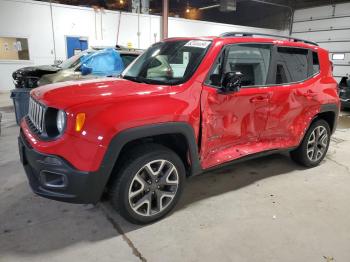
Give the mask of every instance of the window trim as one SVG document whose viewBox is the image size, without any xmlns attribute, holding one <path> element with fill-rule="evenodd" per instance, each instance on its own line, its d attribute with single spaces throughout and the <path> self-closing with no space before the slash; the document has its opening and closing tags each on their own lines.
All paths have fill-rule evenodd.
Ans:
<svg viewBox="0 0 350 262">
<path fill-rule="evenodd" d="M 209 77 L 213 70 L 215 65 L 225 50 L 227 48 L 234 45 L 245 44 L 269 44 L 272 46 L 271 55 L 268 73 L 267 82 L 272 80 L 268 78 L 271 77 L 275 82 L 277 67 L 277 63 L 276 59 L 277 55 L 277 48 L 280 47 L 286 48 L 303 49 L 308 51 L 307 60 L 308 58 L 308 62 L 307 69 L 309 73 L 309 68 L 312 63 L 310 65 L 309 61 L 310 57 L 312 61 L 312 53 L 314 52 L 318 55 L 318 59 L 320 62 L 318 50 L 317 52 L 309 48 L 304 47 L 300 47 L 288 46 L 280 45 L 269 42 L 252 42 L 246 43 L 242 42 L 240 43 L 228 44 L 223 46 L 216 58 L 212 66 L 208 72 L 205 79 L 203 83 L 205 85 L 216 89 L 220 89 L 221 87 L 209 84 L 208 83 Z M 307 77 L 306 79 L 298 81 L 285 83 L 281 84 L 275 84 L 277 83 L 263 85 L 245 86 L 241 89 L 252 88 L 261 88 L 286 86 L 295 84 L 299 84 L 307 81 L 321 74 L 321 66 L 319 62 L 320 69 L 318 72 Z M 289 78 L 292 79 L 290 75 L 288 74 Z"/>
</svg>

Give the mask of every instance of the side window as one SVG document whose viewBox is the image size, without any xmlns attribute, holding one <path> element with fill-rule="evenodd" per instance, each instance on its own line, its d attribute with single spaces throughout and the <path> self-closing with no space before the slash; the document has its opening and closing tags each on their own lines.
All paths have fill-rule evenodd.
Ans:
<svg viewBox="0 0 350 262">
<path fill-rule="evenodd" d="M 319 71 L 320 73 L 320 66 L 318 57 L 318 53 L 316 52 L 312 52 L 313 68 L 312 66 L 313 70 L 313 75 L 318 73 Z"/>
<path fill-rule="evenodd" d="M 238 72 L 242 73 L 242 87 L 253 86 L 262 86 L 266 85 L 270 65 L 272 45 L 266 44 L 236 44 L 228 47 L 223 53 L 226 57 L 220 57 L 214 65 L 206 83 L 215 86 L 220 86 L 222 75 L 228 72 Z"/>
<path fill-rule="evenodd" d="M 286 73 L 290 75 L 291 79 L 291 82 L 298 82 L 304 80 L 308 78 L 308 50 L 306 49 L 295 48 L 285 47 L 278 47 L 277 50 L 277 65 L 281 64 L 285 64 L 287 72 Z M 279 80 L 277 75 L 276 78 L 276 82 Z M 278 72 L 278 65 L 277 67 L 277 74 Z"/>
<path fill-rule="evenodd" d="M 280 64 L 277 64 L 276 77 L 276 84 L 281 84 L 288 83 L 288 80 L 286 72 L 284 65 Z"/>
</svg>

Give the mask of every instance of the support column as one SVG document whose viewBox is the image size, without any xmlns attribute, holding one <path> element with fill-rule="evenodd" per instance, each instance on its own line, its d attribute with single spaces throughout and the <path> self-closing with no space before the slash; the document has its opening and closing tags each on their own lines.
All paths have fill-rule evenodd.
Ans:
<svg viewBox="0 0 350 262">
<path fill-rule="evenodd" d="M 168 24 L 169 6 L 169 0 L 163 0 L 162 3 L 162 15 L 161 34 L 161 39 L 169 38 L 168 37 Z"/>
</svg>

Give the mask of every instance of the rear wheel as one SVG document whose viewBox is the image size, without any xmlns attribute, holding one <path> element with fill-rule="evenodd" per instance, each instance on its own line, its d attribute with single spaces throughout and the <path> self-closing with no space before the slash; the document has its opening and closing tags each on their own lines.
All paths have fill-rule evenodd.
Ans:
<svg viewBox="0 0 350 262">
<path fill-rule="evenodd" d="M 117 180 L 111 185 L 111 204 L 118 210 L 122 216 L 131 222 L 139 224 L 144 224 L 153 222 L 163 217 L 174 208 L 181 194 L 185 177 L 185 169 L 183 163 L 176 153 L 169 149 L 163 146 L 154 144 L 146 144 L 129 152 L 127 159 L 117 175 Z"/>
<path fill-rule="evenodd" d="M 291 156 L 293 160 L 294 160 L 298 163 L 307 167 L 312 167 L 316 166 L 323 160 L 326 155 L 329 146 L 331 133 L 328 123 L 325 121 L 320 119 L 312 123 L 303 140 L 299 147 L 295 150 L 291 152 Z"/>
</svg>

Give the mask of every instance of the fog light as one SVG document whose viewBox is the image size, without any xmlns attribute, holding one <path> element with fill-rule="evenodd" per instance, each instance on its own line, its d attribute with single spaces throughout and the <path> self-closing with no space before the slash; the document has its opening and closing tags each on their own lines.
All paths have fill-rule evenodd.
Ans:
<svg viewBox="0 0 350 262">
<path fill-rule="evenodd" d="M 67 180 L 66 175 L 48 171 L 41 171 L 40 174 L 40 179 L 42 183 L 43 184 L 47 187 L 56 188 L 63 188 L 67 186 Z"/>
</svg>

